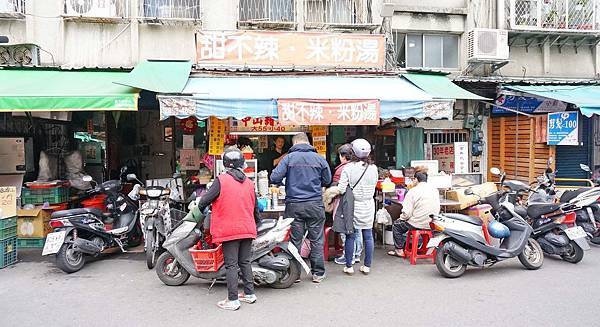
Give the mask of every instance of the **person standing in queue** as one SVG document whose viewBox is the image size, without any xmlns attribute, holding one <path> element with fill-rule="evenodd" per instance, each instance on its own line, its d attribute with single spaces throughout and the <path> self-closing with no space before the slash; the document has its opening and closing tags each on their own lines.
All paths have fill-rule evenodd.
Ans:
<svg viewBox="0 0 600 327">
<path fill-rule="evenodd" d="M 274 168 L 278 166 L 281 161 L 285 157 L 286 153 L 284 149 L 286 142 L 284 136 L 277 136 L 274 141 L 274 149 L 267 151 L 264 156 L 264 160 L 265 169 L 271 174 Z"/>
<path fill-rule="evenodd" d="M 375 190 L 378 179 L 378 170 L 369 157 L 371 150 L 371 145 L 366 139 L 357 139 L 352 142 L 352 157 L 351 162 L 344 167 L 338 186 L 341 194 L 348 192 L 353 192 L 354 204 L 354 212 L 353 219 L 354 233 L 346 234 L 344 249 L 345 251 L 345 262 L 344 273 L 350 274 L 354 273 L 353 265 L 354 261 L 355 245 L 357 234 L 361 234 L 364 244 L 364 250 L 365 254 L 364 265 L 360 267 L 360 271 L 365 274 L 369 274 L 371 267 L 374 249 L 373 226 L 375 214 L 375 203 L 374 198 Z"/>
<path fill-rule="evenodd" d="M 291 228 L 291 242 L 299 250 L 306 230 L 311 247 L 310 258 L 313 282 L 318 283 L 322 282 L 325 277 L 324 255 L 323 251 L 324 237 L 325 212 L 322 197 L 322 187 L 331 184 L 331 171 L 325 159 L 317 153 L 314 147 L 309 144 L 309 139 L 305 133 L 299 133 L 294 136 L 292 140 L 293 145 L 286 156 L 281 160 L 271 175 L 271 182 L 280 185 L 285 177 L 286 201 L 285 217 L 295 218 Z"/>
<path fill-rule="evenodd" d="M 239 149 L 232 147 L 223 152 L 223 164 L 226 171 L 218 176 L 198 204 L 199 210 L 203 210 L 212 203 L 210 226 L 210 232 L 213 243 L 222 243 L 228 291 L 228 299 L 218 302 L 218 307 L 227 310 L 236 310 L 240 308 L 240 301 L 251 304 L 256 302 L 257 298 L 254 292 L 253 278 L 251 264 L 251 247 L 253 239 L 257 237 L 257 226 L 260 222 L 259 212 L 256 199 L 256 195 L 253 182 L 244 173 L 245 161 L 243 155 Z M 244 292 L 238 294 L 238 270 L 241 271 L 241 278 L 243 282 Z"/>
</svg>

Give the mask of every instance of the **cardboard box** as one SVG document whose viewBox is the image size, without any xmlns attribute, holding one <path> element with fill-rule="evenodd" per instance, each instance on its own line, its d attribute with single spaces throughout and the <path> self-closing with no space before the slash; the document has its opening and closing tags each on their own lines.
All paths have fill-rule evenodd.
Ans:
<svg viewBox="0 0 600 327">
<path fill-rule="evenodd" d="M 497 191 L 497 187 L 495 183 L 491 182 L 490 182 L 470 187 L 473 191 L 473 193 L 479 195 L 479 197 L 475 195 L 468 196 L 463 193 L 468 188 L 463 188 L 450 190 L 445 193 L 446 199 L 459 202 L 461 204 L 447 209 L 456 210 L 462 210 L 477 204 L 480 196 L 482 198 L 492 193 Z"/>
<path fill-rule="evenodd" d="M 43 238 L 52 231 L 52 229 L 49 224 L 50 217 L 53 209 L 43 209 L 40 207 L 35 207 L 37 208 L 27 210 L 21 209 L 18 210 L 17 228 L 17 234 L 18 238 Z"/>
<path fill-rule="evenodd" d="M 462 211 L 462 213 L 467 215 L 470 216 L 477 217 L 481 218 L 484 223 L 486 224 L 492 219 L 492 215 L 489 211 L 493 208 L 490 205 L 486 204 L 482 204 L 480 205 L 476 205 Z"/>
</svg>

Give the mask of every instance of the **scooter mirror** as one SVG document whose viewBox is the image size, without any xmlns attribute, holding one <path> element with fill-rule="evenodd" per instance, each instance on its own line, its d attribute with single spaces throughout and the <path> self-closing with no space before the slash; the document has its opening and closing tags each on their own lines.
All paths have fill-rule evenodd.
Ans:
<svg viewBox="0 0 600 327">
<path fill-rule="evenodd" d="M 465 188 L 464 194 L 467 195 L 474 195 L 474 193 L 472 189 L 471 188 L 467 188 L 466 190 Z"/>
<path fill-rule="evenodd" d="M 554 158 L 552 157 L 550 157 L 547 162 L 547 165 L 548 167 L 552 165 Z"/>
<path fill-rule="evenodd" d="M 135 181 L 137 180 L 137 176 L 134 174 L 128 174 L 127 176 L 127 180 L 130 181 Z"/>
<path fill-rule="evenodd" d="M 499 169 L 495 167 L 494 167 L 490 169 L 491 174 L 496 175 L 500 175 L 501 173 L 500 169 Z"/>
<path fill-rule="evenodd" d="M 83 181 L 86 182 L 92 182 L 93 180 L 93 178 L 92 177 L 88 175 L 84 175 L 82 178 Z"/>
<path fill-rule="evenodd" d="M 584 164 L 580 164 L 580 168 L 585 171 L 587 172 L 591 172 L 591 169 L 589 168 L 590 167 Z"/>
</svg>

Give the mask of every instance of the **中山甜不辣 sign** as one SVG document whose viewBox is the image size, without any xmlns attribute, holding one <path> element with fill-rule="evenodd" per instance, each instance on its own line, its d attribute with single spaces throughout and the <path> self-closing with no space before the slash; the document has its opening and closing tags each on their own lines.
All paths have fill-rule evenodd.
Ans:
<svg viewBox="0 0 600 327">
<path fill-rule="evenodd" d="M 351 33 L 345 34 L 296 32 L 258 31 L 239 30 L 241 31 L 202 31 L 196 33 L 197 65 L 216 65 L 286 67 L 320 67 L 372 69 L 383 70 L 385 62 L 385 40 L 383 35 L 377 34 L 357 34 Z"/>
<path fill-rule="evenodd" d="M 296 99 L 279 99 L 277 102 L 279 122 L 283 125 L 351 125 L 355 126 L 364 125 L 379 125 L 380 115 L 380 104 L 379 100 L 318 100 Z"/>
</svg>

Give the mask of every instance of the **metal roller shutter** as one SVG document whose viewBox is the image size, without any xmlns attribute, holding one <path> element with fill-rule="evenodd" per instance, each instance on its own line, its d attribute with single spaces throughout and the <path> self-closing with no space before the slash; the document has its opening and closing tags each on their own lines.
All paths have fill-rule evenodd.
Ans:
<svg viewBox="0 0 600 327">
<path fill-rule="evenodd" d="M 582 129 L 581 135 L 583 144 L 582 146 L 556 146 L 556 173 L 558 178 L 577 178 L 584 179 L 589 178 L 588 174 L 584 171 L 580 169 L 580 164 L 590 165 L 590 144 L 591 128 L 590 119 L 580 116 L 580 118 Z"/>
</svg>

